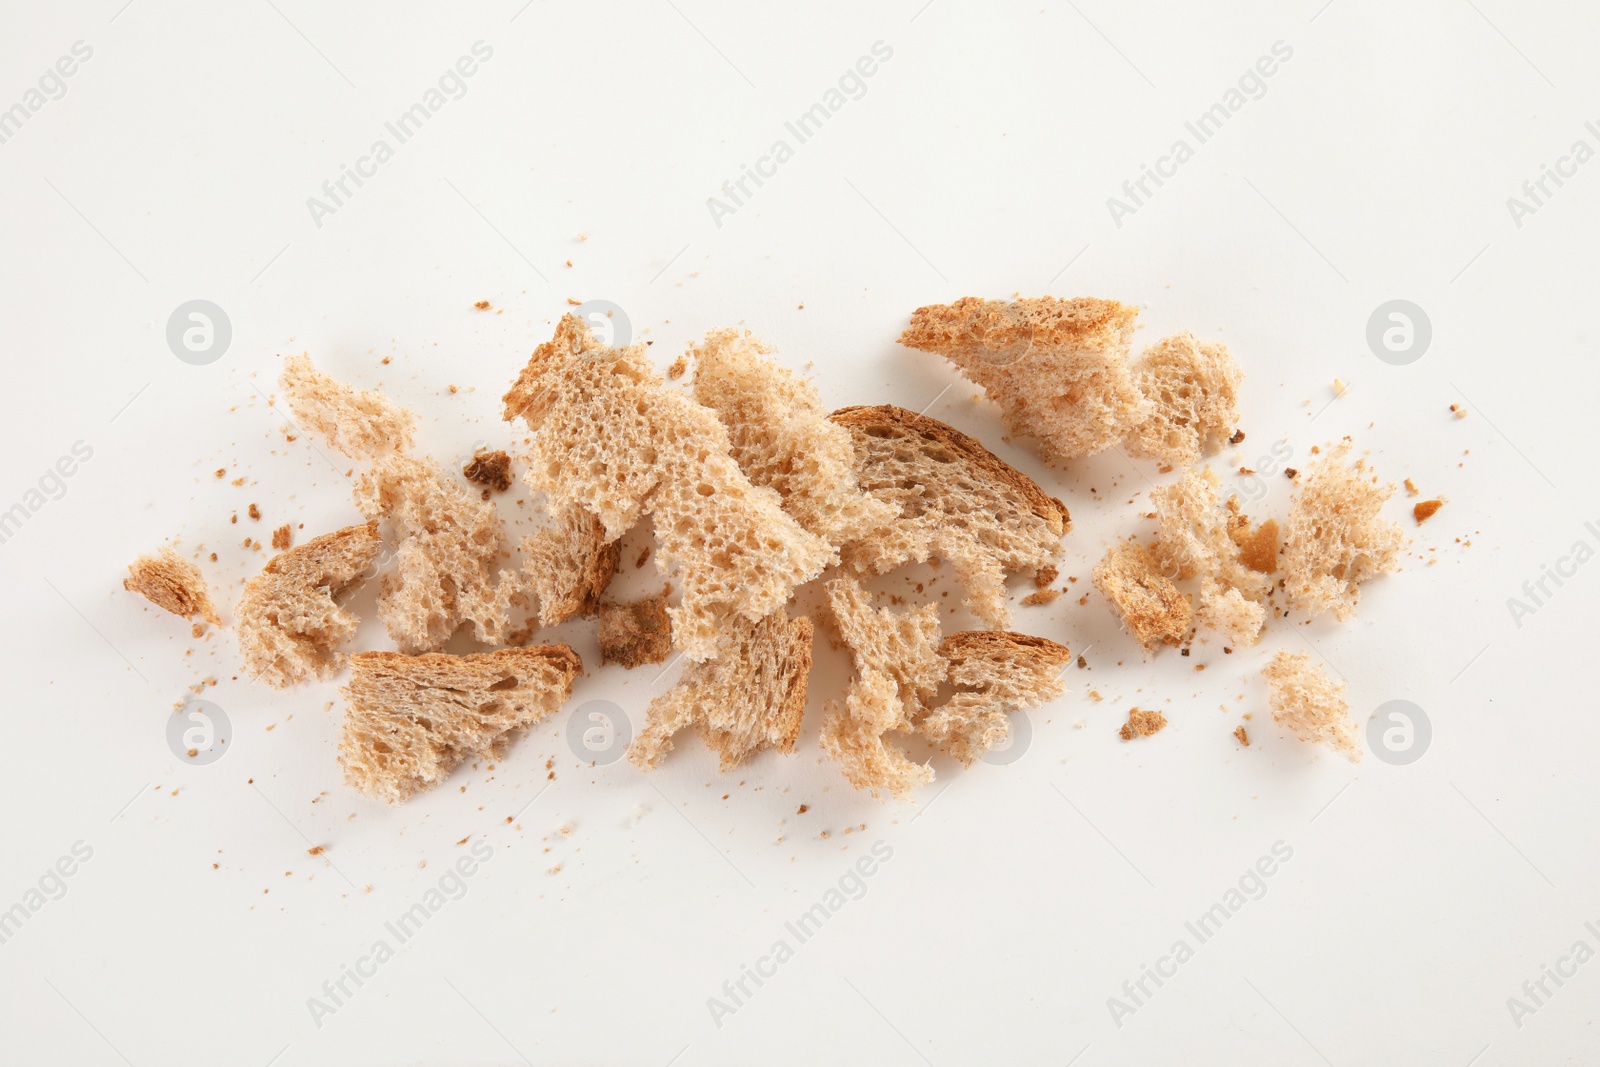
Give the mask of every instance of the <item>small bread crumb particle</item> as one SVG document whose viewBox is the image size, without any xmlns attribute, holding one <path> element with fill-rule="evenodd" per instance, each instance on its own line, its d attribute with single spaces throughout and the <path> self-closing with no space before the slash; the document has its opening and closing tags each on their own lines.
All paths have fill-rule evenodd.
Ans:
<svg viewBox="0 0 1600 1067">
<path fill-rule="evenodd" d="M 1233 734 L 1243 747 L 1250 747 L 1250 740 L 1245 727 L 1241 724 L 1235 730 Z"/>
<path fill-rule="evenodd" d="M 1127 723 L 1120 728 L 1119 735 L 1126 742 L 1136 737 L 1147 737 L 1163 729 L 1168 724 L 1164 714 L 1159 711 L 1146 711 L 1135 707 L 1130 709 Z"/>
<path fill-rule="evenodd" d="M 1414 505 L 1413 512 L 1416 523 L 1420 525 L 1438 511 L 1444 502 L 1438 498 L 1419 502 Z"/>
<path fill-rule="evenodd" d="M 686 355 L 681 355 L 667 368 L 667 375 L 669 379 L 676 380 L 682 377 L 686 372 L 688 368 L 688 361 Z"/>
</svg>

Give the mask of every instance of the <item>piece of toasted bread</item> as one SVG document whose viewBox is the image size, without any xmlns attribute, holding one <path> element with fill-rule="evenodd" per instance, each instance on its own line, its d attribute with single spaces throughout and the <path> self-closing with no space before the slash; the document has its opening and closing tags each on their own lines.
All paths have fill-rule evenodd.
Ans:
<svg viewBox="0 0 1600 1067">
<path fill-rule="evenodd" d="M 1279 652 L 1261 673 L 1268 684 L 1270 705 L 1275 721 L 1287 727 L 1301 740 L 1329 745 L 1352 762 L 1359 762 L 1362 754 L 1358 728 L 1351 716 L 1344 694 L 1347 685 L 1344 681 L 1335 682 L 1305 654 Z"/>
<path fill-rule="evenodd" d="M 938 652 L 947 665 L 947 681 L 958 688 L 948 701 L 929 710 L 917 723 L 917 731 L 941 749 L 968 765 L 1009 737 L 1009 715 L 1015 711 L 1039 707 L 1065 692 L 1062 669 L 1072 661 L 1068 648 L 1053 641 L 1025 634 L 992 630 L 956 632 L 942 640 Z"/>
<path fill-rule="evenodd" d="M 524 559 L 523 576 L 537 598 L 538 622 L 543 626 L 553 626 L 575 616 L 594 614 L 619 564 L 621 540 L 607 542 L 605 529 L 600 520 L 580 506 L 572 505 L 555 515 L 535 533 L 519 540 Z"/>
<path fill-rule="evenodd" d="M 1243 375 L 1223 343 L 1199 341 L 1192 333 L 1182 332 L 1151 345 L 1131 367 L 1135 386 L 1147 401 L 1145 417 L 1131 428 L 1125 444 L 1131 454 L 1147 456 L 1173 466 L 1197 463 L 1211 444 L 1224 442 L 1232 435 L 1238 425 L 1237 394 Z"/>
<path fill-rule="evenodd" d="M 1134 385 L 1126 359 L 1138 310 L 1115 301 L 1092 298 L 1031 298 L 1008 303 L 967 297 L 950 304 L 918 307 L 899 343 L 945 356 L 999 405 L 1006 428 L 1036 440 L 1043 457 L 1057 461 L 1092 455 L 1118 443 L 1131 427 L 1143 421 L 1149 405 Z"/>
<path fill-rule="evenodd" d="M 867 592 L 851 577 L 830 579 L 825 585 L 836 630 L 852 654 L 856 673 L 843 702 L 829 701 L 821 733 L 822 749 L 839 763 L 846 779 L 858 789 L 867 789 L 875 798 L 883 792 L 902 800 L 914 797 L 914 786 L 933 780 L 933 768 L 913 762 L 903 750 L 884 737 L 891 731 L 910 731 L 945 675 L 947 665 L 939 655 L 939 614 L 937 605 L 926 604 L 910 611 L 874 607 Z"/>
<path fill-rule="evenodd" d="M 163 546 L 155 555 L 141 555 L 128 567 L 129 575 L 122 583 L 125 589 L 143 596 L 154 605 L 183 618 L 199 617 L 214 625 L 221 625 L 221 619 L 210 597 L 206 584 L 198 566 L 178 555 L 172 548 Z"/>
<path fill-rule="evenodd" d="M 647 514 L 653 516 L 659 569 L 675 568 L 682 598 L 672 612 L 674 642 L 694 662 L 713 657 L 735 615 L 756 622 L 784 606 L 797 586 L 817 576 L 833 557 L 829 545 L 794 522 L 773 490 L 752 485 L 731 456 L 728 434 L 716 414 L 677 390 L 667 389 L 640 344 L 617 350 L 597 343 L 580 319 L 564 316 L 552 341 L 540 346 L 505 398 L 506 417 L 521 416 L 534 432 L 525 479 L 533 489 L 546 493 L 557 510 L 577 504 L 601 519 L 609 541 L 617 539 Z"/>
<path fill-rule="evenodd" d="M 1121 740 L 1128 741 L 1141 737 L 1148 737 L 1165 728 L 1168 723 L 1164 714 L 1156 710 L 1147 710 L 1134 707 L 1129 709 L 1127 722 L 1118 730 Z"/>
<path fill-rule="evenodd" d="M 1159 641 L 1175 645 L 1182 642 L 1189 631 L 1194 615 L 1191 603 L 1161 571 L 1154 555 L 1148 548 L 1136 542 L 1125 542 L 1112 548 L 1094 569 L 1092 575 L 1093 584 L 1106 598 L 1148 654 Z"/>
<path fill-rule="evenodd" d="M 937 420 L 891 405 L 844 408 L 829 417 L 851 432 L 859 483 L 866 491 L 900 509 L 900 517 L 866 539 L 846 545 L 841 553 L 846 563 L 863 572 L 881 573 L 909 561 L 923 562 L 935 554 L 952 565 L 974 612 L 991 628 L 1004 628 L 1010 617 L 1004 582 L 1006 572 L 1035 573 L 1060 555 L 1060 538 L 1071 528 L 1067 507 L 970 437 Z"/>
<path fill-rule="evenodd" d="M 378 558 L 383 545 L 374 521 L 318 536 L 271 559 L 260 574 L 247 582 L 234 612 L 235 628 L 246 674 L 280 688 L 302 681 L 330 677 L 341 663 L 337 648 L 355 635 L 359 620 L 339 606 L 336 598 L 360 581 Z"/>
<path fill-rule="evenodd" d="M 373 458 L 388 451 L 405 451 L 411 447 L 416 416 L 377 391 L 360 391 L 316 369 L 306 353 L 285 358 L 279 382 L 291 412 L 302 426 L 321 435 L 338 451 L 353 458 Z"/>
<path fill-rule="evenodd" d="M 397 803 L 441 781 L 468 756 L 502 759 L 512 734 L 554 713 L 566 700 L 583 665 L 577 653 L 564 644 L 505 649 L 462 656 L 438 654 L 408 655 L 391 652 L 360 652 L 351 657 L 352 677 L 342 692 L 349 704 L 339 744 L 339 758 L 349 784 L 370 797 Z"/>
<path fill-rule="evenodd" d="M 806 529 L 835 547 L 871 536 L 896 516 L 893 505 L 864 493 L 858 486 L 850 434 L 828 418 L 815 387 L 771 358 L 772 349 L 746 331 L 724 329 L 712 331 L 690 350 L 694 360 L 693 396 L 715 412 L 728 430 L 734 457 L 754 485 L 772 487 L 783 499 L 783 507 Z"/>
<path fill-rule="evenodd" d="M 1188 468 L 1179 480 L 1149 493 L 1158 523 L 1158 538 L 1154 554 L 1161 573 L 1182 579 L 1198 577 L 1202 580 L 1196 619 L 1202 626 L 1219 631 L 1232 645 L 1254 645 L 1267 616 L 1261 602 L 1272 587 L 1270 578 L 1245 563 L 1240 542 L 1251 543 L 1248 517 L 1240 513 L 1236 496 L 1225 506 L 1218 505 L 1218 476 L 1208 468 Z"/>
<path fill-rule="evenodd" d="M 665 596 L 653 596 L 638 601 L 623 603 L 601 600 L 598 611 L 598 636 L 602 665 L 616 661 L 628 670 L 641 665 L 664 662 L 671 650 L 670 620 Z M 728 656 L 731 650 L 725 650 L 719 659 Z"/>
<path fill-rule="evenodd" d="M 498 561 L 504 545 L 503 525 L 493 502 L 481 500 L 433 462 L 393 453 L 379 458 L 355 483 L 356 505 L 370 519 L 388 519 L 397 540 L 395 571 L 383 576 L 378 611 L 389 633 L 405 653 L 438 650 L 464 622 L 471 622 L 480 642 L 504 645 L 510 632 L 509 607 L 523 595 L 514 575 L 497 578 Z"/>
<path fill-rule="evenodd" d="M 1400 526 L 1381 517 L 1381 509 L 1394 490 L 1393 484 L 1380 484 L 1361 458 L 1348 467 L 1344 461 L 1350 445 L 1341 443 L 1303 472 L 1290 502 L 1283 553 L 1285 589 L 1293 606 L 1314 615 L 1330 609 L 1341 622 L 1354 615 L 1361 582 L 1398 568 L 1399 553 L 1406 540 Z"/>
<path fill-rule="evenodd" d="M 650 702 L 646 726 L 629 746 L 628 759 L 643 770 L 656 767 L 673 747 L 672 736 L 690 725 L 697 726 L 707 746 L 718 753 L 722 771 L 730 770 L 764 747 L 791 752 L 799 731 L 812 661 L 813 623 L 805 616 L 791 619 L 782 610 L 754 624 L 739 617 L 730 623 L 731 633 L 714 660 L 688 664 L 676 685 Z"/>
<path fill-rule="evenodd" d="M 1236 589 L 1222 585 L 1210 578 L 1202 580 L 1195 615 L 1197 626 L 1216 632 L 1232 647 L 1247 647 L 1256 644 L 1266 620 L 1266 610 L 1263 604 L 1246 598 Z"/>
</svg>

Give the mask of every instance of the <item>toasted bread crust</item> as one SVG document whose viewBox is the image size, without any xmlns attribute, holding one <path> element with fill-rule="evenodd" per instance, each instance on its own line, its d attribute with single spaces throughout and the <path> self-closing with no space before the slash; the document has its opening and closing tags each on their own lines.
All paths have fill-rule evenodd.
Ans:
<svg viewBox="0 0 1600 1067">
<path fill-rule="evenodd" d="M 993 352 L 1038 345 L 1111 347 L 1121 342 L 1130 330 L 1138 309 L 1107 299 L 1084 297 L 1061 299 L 1050 297 L 1026 298 L 1010 303 L 966 296 L 948 305 L 929 305 L 918 308 L 898 341 L 902 345 L 946 355 L 978 349 Z"/>
<path fill-rule="evenodd" d="M 142 595 L 152 604 L 180 617 L 189 618 L 197 615 L 213 625 L 221 625 L 221 619 L 211 599 L 205 582 L 197 566 L 179 555 L 169 547 L 163 547 L 155 556 L 141 555 L 129 567 L 129 577 L 122 582 L 125 589 Z"/>
</svg>

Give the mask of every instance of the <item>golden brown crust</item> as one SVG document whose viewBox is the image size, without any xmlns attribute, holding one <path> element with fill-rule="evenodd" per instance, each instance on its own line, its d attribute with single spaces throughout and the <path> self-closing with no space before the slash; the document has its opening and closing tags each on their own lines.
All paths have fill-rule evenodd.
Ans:
<svg viewBox="0 0 1600 1067">
<path fill-rule="evenodd" d="M 1025 655 L 1065 663 L 1071 660 L 1070 650 L 1066 646 L 1042 637 L 1011 631 L 987 630 L 974 630 L 953 633 L 943 639 L 939 647 L 939 655 L 948 661 L 981 656 L 991 658 L 997 654 L 1008 655 L 1013 658 Z"/>
<path fill-rule="evenodd" d="M 1094 570 L 1092 582 L 1108 600 L 1147 651 L 1160 640 L 1177 646 L 1187 634 L 1194 619 L 1193 605 L 1173 583 L 1159 572 L 1154 556 L 1147 548 L 1136 543 L 1127 543 L 1113 548 Z"/>
<path fill-rule="evenodd" d="M 1112 345 L 1130 329 L 1138 309 L 1113 300 L 1088 297 L 1064 299 L 1050 297 L 1028 298 L 1009 303 L 968 296 L 947 305 L 930 305 L 918 308 L 898 341 L 902 345 L 941 354 L 979 349 L 991 352 L 1021 351 L 1033 346 Z"/>
<path fill-rule="evenodd" d="M 1269 518 L 1256 527 L 1240 544 L 1240 559 L 1244 566 L 1256 572 L 1269 574 L 1276 571 L 1279 546 L 1279 526 L 1276 520 Z"/>
<path fill-rule="evenodd" d="M 1021 494 L 1035 514 L 1044 519 L 1059 537 L 1070 527 L 1070 516 L 1064 503 L 1048 495 L 1037 483 L 996 456 L 976 440 L 937 420 L 891 404 L 871 406 L 853 406 L 836 410 L 828 418 L 841 425 L 857 428 L 870 435 L 875 428 L 891 425 L 901 427 L 925 439 L 947 446 L 984 473 L 1012 487 Z"/>
</svg>

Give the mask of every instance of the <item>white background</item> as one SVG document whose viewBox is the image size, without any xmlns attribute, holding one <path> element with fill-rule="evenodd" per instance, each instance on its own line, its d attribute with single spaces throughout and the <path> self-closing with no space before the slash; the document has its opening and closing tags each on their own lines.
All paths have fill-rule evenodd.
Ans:
<svg viewBox="0 0 1600 1067">
<path fill-rule="evenodd" d="M 1236 3 L 829 4 L 787 8 L 714 2 L 321 5 L 102 0 L 92 4 L 7 4 L 0 34 L 0 107 L 10 106 L 80 39 L 94 54 L 0 151 L 4 368 L 0 510 L 19 502 L 79 440 L 93 455 L 0 549 L 9 698 L 0 757 L 0 909 L 18 902 L 80 840 L 93 855 L 0 951 L 0 1059 L 13 1064 L 971 1063 L 1574 1064 L 1600 1062 L 1600 964 L 1591 961 L 1518 1027 L 1506 1001 L 1598 926 L 1592 561 L 1517 626 L 1506 602 L 1600 523 L 1593 453 L 1596 163 L 1516 226 L 1505 201 L 1582 138 L 1594 149 L 1596 12 L 1576 4 L 1462 0 Z M 725 776 L 691 737 L 656 774 L 581 765 L 564 740 L 567 712 L 529 731 L 501 766 L 464 768 L 442 788 L 395 809 L 359 797 L 340 781 L 336 684 L 279 692 L 243 682 L 228 632 L 202 640 L 119 587 L 128 560 L 170 539 L 200 558 L 224 610 L 270 554 L 240 547 L 290 520 L 302 539 L 356 520 L 345 479 L 267 405 L 281 354 L 295 351 L 422 414 L 422 447 L 443 461 L 516 437 L 498 418 L 498 397 L 571 298 L 615 300 L 663 367 L 705 329 L 744 322 L 814 377 L 827 405 L 899 402 L 970 431 L 1069 503 L 1065 566 L 1075 594 L 1017 614 L 1017 626 L 1089 651 L 1065 698 L 1032 716 L 1032 745 L 1010 766 L 936 764 L 914 807 L 856 795 L 816 748 L 821 705 L 846 679 L 824 639 L 800 746 Z M 1355 621 L 1273 626 L 1260 647 L 1225 656 L 1214 641 L 1144 661 L 1096 595 L 1078 605 L 1091 565 L 1114 539 L 1150 529 L 1143 492 L 1168 477 L 1111 453 L 1052 472 L 941 361 L 893 343 L 919 304 L 1011 293 L 1108 296 L 1142 306 L 1140 346 L 1181 327 L 1227 342 L 1246 371 L 1243 448 L 1215 460 L 1227 472 L 1285 441 L 1303 466 L 1311 447 L 1351 433 L 1381 474 L 1448 501 L 1419 529 L 1402 492 L 1389 506 L 1412 539 L 1403 572 L 1367 585 Z M 1344 679 L 1358 720 L 1397 697 L 1426 709 L 1434 742 L 1417 764 L 1349 763 L 1273 727 L 1257 672 L 1273 650 L 1311 646 Z M 894 54 L 816 136 L 719 228 L 705 203 L 881 39 Z M 481 39 L 494 57 L 320 228 L 305 203 Z M 1294 55 L 1152 200 L 1116 227 L 1105 205 L 1280 40 Z M 306 1005 L 465 853 L 469 836 L 494 859 L 319 1028 Z M 893 852 L 866 887 L 719 1028 L 706 1005 L 879 840 Z M 1266 887 L 1120 1027 L 1107 1005 L 1280 840 L 1294 852 Z M 208 675 L 236 733 L 220 763 L 184 766 L 164 741 L 172 706 Z M 195 297 L 225 308 L 234 338 L 218 363 L 189 367 L 166 347 L 167 316 Z M 1418 363 L 1391 367 L 1367 349 L 1367 316 L 1394 297 L 1426 309 L 1434 341 Z M 590 665 L 568 708 L 611 699 L 640 724 L 654 671 L 598 670 L 591 623 L 562 628 Z M 1165 733 L 1126 745 L 1114 733 L 1134 703 L 1166 711 Z M 1284 513 L 1290 484 L 1278 475 L 1255 514 Z M 367 593 L 360 646 L 386 648 Z M 1230 736 L 1248 712 L 1253 747 Z"/>
</svg>

